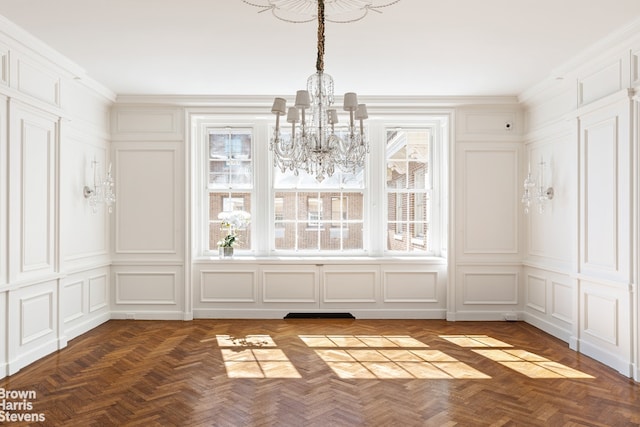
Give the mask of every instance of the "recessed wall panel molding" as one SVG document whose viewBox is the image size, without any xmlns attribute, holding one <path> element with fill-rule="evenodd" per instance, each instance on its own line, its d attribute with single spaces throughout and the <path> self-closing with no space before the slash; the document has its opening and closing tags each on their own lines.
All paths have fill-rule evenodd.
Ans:
<svg viewBox="0 0 640 427">
<path fill-rule="evenodd" d="M 177 281 L 177 273 L 173 272 L 162 272 L 149 270 L 151 271 L 121 271 L 115 272 L 115 304 L 154 305 L 178 305 L 178 290 L 181 288 Z"/>
<path fill-rule="evenodd" d="M 56 329 L 55 324 L 55 297 L 53 289 L 45 292 L 25 295 L 20 298 L 20 333 L 20 345 L 24 346 L 43 337 L 54 333 Z"/>
<path fill-rule="evenodd" d="M 623 61 L 620 59 L 616 59 L 611 62 L 604 64 L 585 75 L 578 78 L 578 106 L 584 105 L 614 93 L 625 87 L 623 80 Z"/>
<path fill-rule="evenodd" d="M 630 209 L 631 182 L 629 164 L 630 149 L 629 130 L 629 102 L 625 101 L 599 109 L 580 118 L 580 241 L 580 272 L 616 280 L 627 280 L 629 276 L 629 259 L 631 226 Z"/>
<path fill-rule="evenodd" d="M 597 339 L 616 346 L 619 344 L 619 330 L 618 326 L 619 308 L 619 300 L 614 296 L 609 296 L 587 290 L 583 294 L 583 332 Z"/>
<path fill-rule="evenodd" d="M 93 185 L 94 177 L 93 161 L 98 162 L 99 170 L 104 171 L 109 162 L 107 142 L 94 136 L 71 129 L 63 122 L 61 126 L 60 159 L 60 199 L 61 221 L 61 257 L 66 267 L 70 267 L 108 256 L 108 234 L 109 228 L 107 224 L 110 217 L 102 205 L 94 212 L 84 196 L 82 190 L 85 185 Z"/>
<path fill-rule="evenodd" d="M 57 125 L 56 118 L 13 102 L 11 106 L 9 175 L 11 179 L 9 185 L 9 239 L 10 243 L 9 258 L 9 272 L 10 280 L 26 280 L 54 272 L 55 268 L 54 250 L 55 244 L 55 205 L 57 196 L 55 183 L 56 169 L 55 163 L 57 139 L 56 131 Z"/>
<path fill-rule="evenodd" d="M 458 181 L 462 188 L 459 192 L 461 199 L 457 210 L 458 222 L 463 228 L 457 235 L 462 241 L 459 246 L 464 254 L 518 254 L 518 219 L 520 180 L 518 176 L 518 147 L 499 148 L 495 147 L 472 148 L 472 143 L 459 148 Z"/>
<path fill-rule="evenodd" d="M 440 302 L 439 281 L 437 272 L 418 271 L 414 272 L 409 270 L 405 271 L 393 271 L 385 270 L 383 273 L 383 279 L 382 283 L 383 289 L 383 301 L 386 303 L 411 303 L 415 302 L 432 303 L 436 303 Z"/>
<path fill-rule="evenodd" d="M 204 303 L 216 302 L 241 303 L 256 303 L 258 286 L 257 279 L 257 269 L 247 269 L 226 270 L 218 271 L 200 271 L 200 289 L 199 302 Z"/>
<path fill-rule="evenodd" d="M 322 268 L 322 303 L 376 303 L 379 299 L 379 272 L 377 266 L 357 266 L 339 267 L 335 266 L 331 267 L 326 266 Z"/>
<path fill-rule="evenodd" d="M 0 181 L 0 242 L 3 242 L 4 248 L 7 249 L 8 235 L 8 221 L 7 217 L 8 207 L 8 178 L 8 165 L 7 112 L 7 99 L 0 95 L 0 174 L 3 178 Z M 0 256 L 0 289 L 7 285 L 8 281 L 8 255 L 5 249 Z"/>
<path fill-rule="evenodd" d="M 528 273 L 526 283 L 526 294 L 527 298 L 526 305 L 530 308 L 539 312 L 539 313 L 546 314 L 547 310 L 547 284 L 545 278 L 530 274 Z"/>
<path fill-rule="evenodd" d="M 183 139 L 184 131 L 184 114 L 182 109 L 173 107 L 169 108 L 155 107 L 145 108 L 121 107 L 115 109 L 112 113 L 112 119 L 111 126 L 113 139 L 120 141 L 158 141 L 179 140 Z"/>
<path fill-rule="evenodd" d="M 79 280 L 68 283 L 64 283 L 61 289 L 61 298 L 60 313 L 64 323 L 68 323 L 83 317 L 85 313 L 84 310 L 84 301 L 85 297 L 84 292 L 84 280 Z"/>
<path fill-rule="evenodd" d="M 8 86 L 10 83 L 10 51 L 8 47 L 0 42 L 0 85 Z"/>
<path fill-rule="evenodd" d="M 4 309 L 0 314 L 0 380 L 8 374 L 7 369 L 7 346 L 8 338 L 7 317 L 7 313 Z M 7 307 L 7 293 L 0 291 L 0 307 Z"/>
<path fill-rule="evenodd" d="M 456 126 L 457 138 L 460 140 L 486 140 L 490 141 L 511 140 L 517 138 L 522 132 L 522 123 L 521 114 L 519 107 L 513 106 L 498 111 L 494 106 L 491 110 L 483 109 L 460 109 L 457 115 Z"/>
<path fill-rule="evenodd" d="M 61 77 L 51 71 L 51 68 L 37 62 L 24 56 L 17 56 L 15 64 L 16 68 L 15 85 L 16 89 L 22 93 L 29 95 L 39 100 L 55 106 L 60 106 L 60 95 Z"/>
<path fill-rule="evenodd" d="M 182 154 L 177 147 L 159 148 L 149 146 L 140 148 L 117 147 L 115 151 L 116 181 L 118 185 L 118 200 L 115 206 L 115 254 L 162 254 L 179 256 L 182 250 L 184 230 L 180 213 L 183 208 L 182 198 L 184 177 L 182 159 Z"/>
<path fill-rule="evenodd" d="M 300 303 L 302 308 L 311 305 L 317 308 L 319 305 L 319 271 L 315 267 L 303 268 L 291 268 L 284 266 L 266 268 L 262 270 L 262 286 L 263 302 L 268 303 Z"/>
<path fill-rule="evenodd" d="M 518 273 L 511 272 L 464 271 L 460 273 L 462 294 L 461 299 L 462 304 L 469 305 L 511 305 L 518 304 Z"/>
<path fill-rule="evenodd" d="M 88 309 L 89 313 L 92 313 L 102 309 L 108 306 L 108 279 L 106 274 L 99 274 L 101 275 L 90 276 L 88 279 L 88 298 L 89 302 Z"/>
<path fill-rule="evenodd" d="M 640 46 L 631 50 L 630 54 L 631 66 L 631 86 L 637 86 L 640 82 Z"/>
<path fill-rule="evenodd" d="M 551 281 L 551 313 L 552 317 L 567 323 L 573 323 L 573 290 L 571 286 L 566 284 L 555 281 Z"/>
</svg>

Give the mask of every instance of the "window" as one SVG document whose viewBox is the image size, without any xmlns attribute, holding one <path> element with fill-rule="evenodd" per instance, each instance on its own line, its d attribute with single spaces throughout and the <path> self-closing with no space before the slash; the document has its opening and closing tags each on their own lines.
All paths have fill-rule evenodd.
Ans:
<svg viewBox="0 0 640 427">
<path fill-rule="evenodd" d="M 339 171 L 319 182 L 302 171 L 297 175 L 274 168 L 269 146 L 272 119 L 253 119 L 204 113 L 193 115 L 193 160 L 207 167 L 194 174 L 193 193 L 199 214 L 194 214 L 193 241 L 199 255 L 210 256 L 217 252 L 217 243 L 222 237 L 220 212 L 239 210 L 249 212 L 252 219 L 250 226 L 239 233 L 236 255 L 250 254 L 259 256 L 408 255 L 441 255 L 447 240 L 444 224 L 446 217 L 446 160 L 448 116 L 437 115 L 391 122 L 369 120 L 370 155 L 365 170 L 350 174 Z"/>
<path fill-rule="evenodd" d="M 208 211 L 209 232 L 208 249 L 212 251 L 217 249 L 218 242 L 224 237 L 221 228 L 222 220 L 218 217 L 222 212 L 243 211 L 251 213 L 251 203 L 253 184 L 252 143 L 252 133 L 250 129 L 212 128 L 207 131 L 209 151 L 208 162 L 209 166 L 208 193 L 209 198 Z M 238 231 L 238 239 L 235 247 L 242 250 L 251 248 L 251 227 Z"/>
<path fill-rule="evenodd" d="M 388 130 L 386 144 L 387 182 L 386 186 L 388 205 L 388 226 L 387 250 L 408 252 L 427 251 L 429 242 L 428 231 L 428 218 L 427 213 L 430 209 L 431 181 L 430 177 L 431 139 L 431 132 L 427 129 L 399 129 Z"/>
</svg>

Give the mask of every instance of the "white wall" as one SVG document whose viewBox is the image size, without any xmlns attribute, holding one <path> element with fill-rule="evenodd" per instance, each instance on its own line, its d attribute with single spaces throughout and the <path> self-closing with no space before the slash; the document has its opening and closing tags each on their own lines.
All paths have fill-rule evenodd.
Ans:
<svg viewBox="0 0 640 427">
<path fill-rule="evenodd" d="M 522 308 L 521 249 L 519 226 L 519 191 L 523 121 L 519 106 L 515 104 L 511 105 L 464 106 L 456 109 L 454 155 L 450 165 L 452 171 L 451 182 L 452 212 L 450 228 L 453 253 L 450 259 L 448 284 L 448 320 L 505 320 L 505 315 L 518 315 Z"/>
<path fill-rule="evenodd" d="M 119 200 L 115 209 L 113 267 L 110 298 L 113 318 L 188 320 L 191 315 L 185 294 L 190 288 L 186 279 L 185 245 L 189 231 L 185 218 L 187 213 L 185 184 L 188 180 L 188 170 L 185 166 L 185 136 L 184 113 L 183 108 L 152 105 L 143 107 L 129 106 L 114 109 L 111 122 L 116 180 L 120 183 Z"/>
<path fill-rule="evenodd" d="M 0 378 L 14 373 L 23 367 L 49 353 L 65 346 L 67 341 L 109 319 L 107 292 L 109 274 L 109 218 L 102 212 L 95 216 L 88 207 L 82 191 L 85 184 L 91 183 L 92 174 L 88 170 L 94 157 L 103 164 L 109 157 L 108 117 L 112 96 L 85 77 L 80 69 L 44 46 L 10 23 L 1 20 L 0 28 L 0 209 L 0 303 Z"/>
<path fill-rule="evenodd" d="M 628 32 L 608 38 L 608 44 L 586 53 L 563 70 L 564 79 L 544 82 L 523 95 L 522 99 L 527 108 L 527 127 L 526 144 L 527 156 L 533 164 L 541 157 L 550 162 L 555 195 L 549 209 L 542 214 L 532 213 L 526 218 L 525 297 L 525 320 L 569 342 L 571 347 L 616 369 L 623 374 L 638 379 L 638 309 L 637 287 L 638 247 L 638 133 L 638 118 L 634 111 L 634 91 L 638 83 L 638 50 L 640 34 L 637 30 L 636 35 L 630 38 Z"/>
</svg>

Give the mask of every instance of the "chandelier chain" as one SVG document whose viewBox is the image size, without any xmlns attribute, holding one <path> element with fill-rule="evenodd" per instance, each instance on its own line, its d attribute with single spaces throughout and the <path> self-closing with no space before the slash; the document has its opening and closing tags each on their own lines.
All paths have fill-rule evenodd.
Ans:
<svg viewBox="0 0 640 427">
<path fill-rule="evenodd" d="M 316 70 L 320 73 L 324 71 L 324 47 L 325 43 L 324 22 L 324 0 L 318 0 L 318 29 L 317 36 L 318 40 L 317 49 L 317 53 Z"/>
</svg>

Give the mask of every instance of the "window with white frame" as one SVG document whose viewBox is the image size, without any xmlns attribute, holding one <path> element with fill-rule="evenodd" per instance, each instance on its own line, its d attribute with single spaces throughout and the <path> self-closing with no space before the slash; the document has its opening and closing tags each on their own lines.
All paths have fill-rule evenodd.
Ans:
<svg viewBox="0 0 640 427">
<path fill-rule="evenodd" d="M 431 161 L 431 133 L 429 129 L 394 128 L 387 130 L 386 147 L 386 189 L 388 204 L 387 228 L 388 232 L 387 251 L 416 252 L 429 252 L 429 225 L 427 212 L 430 211 L 431 189 L 430 165 Z"/>
<path fill-rule="evenodd" d="M 235 129 L 226 127 L 224 128 L 210 128 L 207 133 L 208 143 L 208 201 L 207 205 L 209 229 L 208 250 L 212 251 L 217 249 L 218 242 L 222 240 L 226 231 L 222 226 L 222 216 L 226 212 L 240 211 L 251 213 L 251 203 L 253 188 L 253 173 L 252 144 L 253 134 L 251 129 Z M 236 248 L 243 250 L 251 248 L 251 226 L 237 230 Z"/>
<path fill-rule="evenodd" d="M 206 135 L 207 150 L 201 150 L 207 166 L 206 182 L 207 198 L 203 205 L 204 219 L 208 225 L 208 238 L 203 240 L 203 253 L 217 251 L 217 243 L 222 237 L 220 213 L 239 210 L 251 213 L 252 221 L 248 229 L 238 231 L 237 254 L 252 253 L 263 255 L 365 255 L 370 254 L 378 256 L 399 254 L 416 255 L 438 255 L 443 235 L 440 229 L 443 213 L 434 206 L 445 206 L 438 190 L 444 181 L 438 174 L 445 171 L 436 164 L 443 161 L 442 155 L 445 138 L 441 130 L 449 124 L 446 119 L 435 124 L 431 122 L 423 126 L 410 121 L 410 125 L 376 123 L 377 132 L 370 137 L 372 151 L 365 170 L 355 174 L 344 173 L 338 170 L 321 182 L 301 171 L 298 175 L 274 169 L 267 141 L 258 140 L 269 134 L 270 124 L 257 123 L 252 126 L 227 127 L 223 122 L 218 126 L 209 125 L 197 135 Z"/>
</svg>

